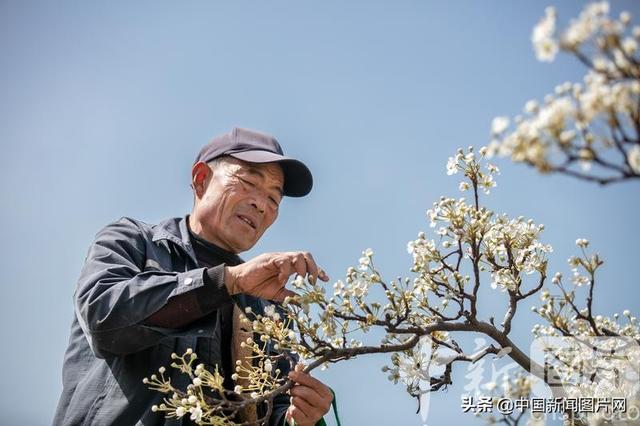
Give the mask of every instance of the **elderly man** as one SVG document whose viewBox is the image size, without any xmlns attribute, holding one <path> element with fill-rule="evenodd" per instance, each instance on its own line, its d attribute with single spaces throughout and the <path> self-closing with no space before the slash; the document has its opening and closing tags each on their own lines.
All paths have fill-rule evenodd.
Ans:
<svg viewBox="0 0 640 426">
<path fill-rule="evenodd" d="M 211 369 L 216 365 L 225 374 L 225 387 L 232 389 L 234 309 L 248 306 L 259 312 L 271 301 L 279 302 L 292 293 L 284 287 L 291 274 L 329 280 L 308 252 L 265 253 L 244 263 L 237 254 L 250 249 L 277 218 L 279 205 L 283 196 L 302 197 L 311 191 L 312 177 L 307 167 L 298 160 L 285 157 L 279 144 L 272 136 L 236 127 L 229 133 L 215 138 L 201 150 L 192 169 L 193 207 L 190 215 L 151 225 L 129 218 L 123 218 L 100 231 L 89 250 L 75 293 L 75 314 L 63 369 L 63 390 L 54 420 L 55 425 L 130 425 L 189 424 L 188 415 L 180 419 L 166 419 L 151 410 L 152 405 L 161 403 L 162 395 L 144 388 L 142 379 L 170 361 L 171 353 L 184 353 L 189 347 L 198 353 L 200 362 Z M 299 425 L 314 425 L 328 411 L 332 398 L 329 388 L 303 371 L 285 371 L 296 384 L 290 392 L 291 396 L 282 395 L 276 398 L 269 424 L 282 426 L 287 419 Z M 173 386 L 185 388 L 187 384 L 185 376 L 173 373 Z"/>
</svg>

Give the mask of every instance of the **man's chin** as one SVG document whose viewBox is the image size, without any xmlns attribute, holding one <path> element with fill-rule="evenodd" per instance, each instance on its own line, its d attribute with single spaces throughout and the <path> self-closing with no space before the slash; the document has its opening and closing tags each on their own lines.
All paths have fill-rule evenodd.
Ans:
<svg viewBox="0 0 640 426">
<path fill-rule="evenodd" d="M 244 252 L 249 250 L 255 245 L 257 241 L 253 241 L 253 242 L 244 240 L 246 241 L 239 241 L 235 244 L 233 246 L 233 250 L 236 254 Z"/>
</svg>

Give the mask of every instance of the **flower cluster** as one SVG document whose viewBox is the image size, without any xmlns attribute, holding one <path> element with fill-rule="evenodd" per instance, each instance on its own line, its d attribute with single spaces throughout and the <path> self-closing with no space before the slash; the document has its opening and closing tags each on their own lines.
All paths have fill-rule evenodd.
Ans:
<svg viewBox="0 0 640 426">
<path fill-rule="evenodd" d="M 599 255 L 588 251 L 589 241 L 580 237 L 575 241 L 581 255 L 569 257 L 568 263 L 572 269 L 570 284 L 565 285 L 562 273 L 556 273 L 552 279 L 552 285 L 559 291 L 555 294 L 545 288 L 540 294 L 541 306 L 531 308 L 547 323 L 544 325 L 536 324 L 532 331 L 540 351 L 544 354 L 543 365 L 550 371 L 554 381 L 563 385 L 567 395 L 574 397 L 624 397 L 631 401 L 640 399 L 640 391 L 635 380 L 627 380 L 629 371 L 637 375 L 637 365 L 640 365 L 640 330 L 636 317 L 631 315 L 630 310 L 623 310 L 622 317 L 616 313 L 612 317 L 593 313 L 593 302 L 597 271 L 603 263 Z M 580 306 L 577 297 L 581 291 L 586 293 L 586 306 Z M 591 422 L 596 422 L 597 414 L 582 414 L 583 418 Z"/>
<path fill-rule="evenodd" d="M 185 391 L 174 388 L 169 377 L 165 376 L 166 370 L 163 366 L 158 370 L 159 376 L 154 374 L 142 381 L 151 389 L 156 390 L 169 395 L 162 404 L 153 406 L 152 411 L 157 412 L 164 412 L 167 418 L 181 418 L 186 415 L 197 424 L 233 425 L 234 424 L 224 412 L 218 407 L 210 407 L 203 389 L 208 388 L 224 394 L 223 379 L 217 369 L 212 373 L 206 370 L 203 364 L 199 364 L 194 370 L 193 365 L 198 356 L 189 348 L 183 356 L 172 354 L 173 363 L 171 367 L 190 377 L 191 382 Z M 203 419 L 213 418 L 214 422 L 204 422 Z"/>
<path fill-rule="evenodd" d="M 492 139 L 489 149 L 490 155 L 497 154 L 511 157 L 513 161 L 527 163 L 543 173 L 558 172 L 603 184 L 628 179 L 640 178 L 640 59 L 637 48 L 640 37 L 640 27 L 631 27 L 631 15 L 624 11 L 618 19 L 610 19 L 608 2 L 588 4 L 578 18 L 572 21 L 566 31 L 559 35 L 556 31 L 556 10 L 551 7 L 547 8 L 544 16 L 533 30 L 532 41 L 536 55 L 540 61 L 552 61 L 559 50 L 570 52 L 589 68 L 581 83 L 566 82 L 557 86 L 553 94 L 547 95 L 542 103 L 532 99 L 525 104 L 524 115 L 515 116 L 511 131 L 509 117 L 496 117 L 492 123 Z"/>
<path fill-rule="evenodd" d="M 504 215 L 497 218 L 487 233 L 483 243 L 486 261 L 492 270 L 492 288 L 499 288 L 505 291 L 518 291 L 522 282 L 523 275 L 529 275 L 537 272 L 544 275 L 547 265 L 546 254 L 552 252 L 552 246 L 539 243 L 538 238 L 545 226 L 537 225 L 531 220 L 526 220 L 521 217 L 510 219 Z"/>
<path fill-rule="evenodd" d="M 553 285 L 560 292 L 554 296 L 547 288 L 540 293 L 541 306 L 531 308 L 550 325 L 546 327 L 538 325 L 533 328 L 534 337 L 561 336 L 616 336 L 632 338 L 640 341 L 640 330 L 635 316 L 631 316 L 628 310 L 624 311 L 623 316 L 628 320 L 626 324 L 621 324 L 618 313 L 610 317 L 599 315 L 595 315 L 592 308 L 597 270 L 603 265 L 603 261 L 599 255 L 588 251 L 589 241 L 583 238 L 575 241 L 582 254 L 576 256 L 572 256 L 567 260 L 572 272 L 569 286 L 564 284 L 564 276 L 560 273 L 556 273 L 551 280 Z M 587 305 L 579 308 L 577 299 L 581 288 L 586 291 Z"/>
<path fill-rule="evenodd" d="M 142 382 L 151 389 L 167 394 L 162 403 L 152 407 L 152 411 L 164 413 L 167 418 L 181 418 L 187 415 L 195 424 L 204 425 L 229 426 L 237 425 L 237 418 L 243 415 L 242 411 L 247 407 L 265 402 L 270 413 L 271 403 L 269 397 L 282 389 L 283 380 L 280 376 L 280 370 L 274 367 L 276 360 L 264 350 L 264 345 L 260 346 L 251 339 L 241 344 L 250 347 L 253 355 L 249 356 L 245 362 L 238 360 L 231 378 L 237 383 L 244 383 L 245 385 L 237 384 L 232 392 L 224 388 L 224 378 L 217 367 L 211 372 L 201 363 L 194 367 L 197 356 L 190 348 L 181 357 L 174 353 L 171 357 L 173 361 L 171 367 L 181 374 L 187 375 L 190 379 L 190 383 L 184 391 L 173 386 L 171 374 L 163 366 L 149 378 L 144 378 Z"/>
</svg>

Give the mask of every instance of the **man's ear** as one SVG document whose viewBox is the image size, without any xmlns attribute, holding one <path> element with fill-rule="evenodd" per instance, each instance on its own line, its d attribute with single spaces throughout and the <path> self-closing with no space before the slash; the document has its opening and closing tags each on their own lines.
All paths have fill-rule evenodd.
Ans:
<svg viewBox="0 0 640 426">
<path fill-rule="evenodd" d="M 192 169 L 192 174 L 191 187 L 193 188 L 196 198 L 201 198 L 206 191 L 207 186 L 212 173 L 211 169 L 206 163 L 202 162 L 197 162 Z"/>
</svg>

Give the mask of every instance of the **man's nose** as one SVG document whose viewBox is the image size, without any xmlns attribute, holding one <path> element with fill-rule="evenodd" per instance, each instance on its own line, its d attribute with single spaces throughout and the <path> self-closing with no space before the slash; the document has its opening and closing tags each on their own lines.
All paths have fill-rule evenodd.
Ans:
<svg viewBox="0 0 640 426">
<path fill-rule="evenodd" d="M 260 214 L 264 213 L 266 208 L 266 202 L 267 204 L 266 197 L 261 196 L 258 195 L 254 196 L 250 203 Z"/>
</svg>

